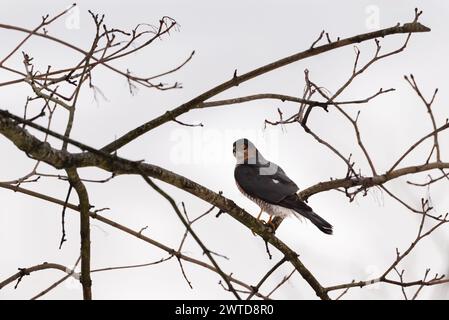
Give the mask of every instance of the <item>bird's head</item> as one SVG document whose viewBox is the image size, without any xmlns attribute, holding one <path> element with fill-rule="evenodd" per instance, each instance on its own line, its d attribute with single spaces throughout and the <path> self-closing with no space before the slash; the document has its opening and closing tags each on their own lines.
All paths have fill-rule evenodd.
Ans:
<svg viewBox="0 0 449 320">
<path fill-rule="evenodd" d="M 233 143 L 233 154 L 236 159 L 238 164 L 259 164 L 265 160 L 251 141 L 245 138 L 243 138 L 238 140 Z"/>
</svg>

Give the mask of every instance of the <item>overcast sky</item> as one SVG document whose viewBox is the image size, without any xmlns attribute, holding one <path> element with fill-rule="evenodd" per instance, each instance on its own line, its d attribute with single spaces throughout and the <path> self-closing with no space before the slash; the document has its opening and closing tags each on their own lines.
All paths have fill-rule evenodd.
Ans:
<svg viewBox="0 0 449 320">
<path fill-rule="evenodd" d="M 353 83 L 339 99 L 364 99 L 382 88 L 396 88 L 395 92 L 380 97 L 363 106 L 353 105 L 345 107 L 352 116 L 361 110 L 359 122 L 362 136 L 380 172 L 385 171 L 408 146 L 432 129 L 425 108 L 402 77 L 412 72 L 427 97 L 437 87 L 441 88 L 435 104 L 435 113 L 441 124 L 448 115 L 449 92 L 447 84 L 449 45 L 447 39 L 449 3 L 442 1 L 224 1 L 129 1 L 78 1 L 78 8 L 48 28 L 49 33 L 88 50 L 94 33 L 93 24 L 87 10 L 104 13 L 107 26 L 129 30 L 139 23 L 157 23 L 162 16 L 170 16 L 180 24 L 180 29 L 145 50 L 114 64 L 140 75 L 151 75 L 173 68 L 195 50 L 194 59 L 181 70 L 163 79 L 166 83 L 181 82 L 184 89 L 160 91 L 140 87 L 134 95 L 129 94 L 126 80 L 105 69 L 98 69 L 92 79 L 105 96 L 96 98 L 86 87 L 80 98 L 72 137 L 95 147 L 101 147 L 133 128 L 175 107 L 231 77 L 235 69 L 242 73 L 309 47 L 324 28 L 334 40 L 410 21 L 417 5 L 424 11 L 421 22 L 431 28 L 433 32 L 414 35 L 404 52 L 377 63 Z M 119 150 L 119 155 L 131 159 L 142 159 L 180 174 L 228 197 L 252 214 L 257 215 L 259 208 L 240 194 L 234 183 L 232 141 L 242 137 L 250 137 L 266 158 L 278 163 L 302 189 L 331 177 L 340 178 L 346 175 L 345 164 L 296 125 L 264 128 L 264 120 L 278 120 L 278 108 L 287 116 L 298 110 L 295 104 L 276 101 L 256 101 L 251 103 L 194 111 L 179 117 L 184 123 L 204 123 L 203 128 L 191 128 L 168 122 Z M 405 249 L 415 237 L 421 219 L 375 188 L 351 203 L 342 194 L 332 191 L 310 197 L 309 205 L 334 226 L 334 236 L 324 235 L 311 224 L 289 219 L 283 222 L 276 235 L 300 254 L 300 258 L 324 286 L 377 277 L 395 260 L 395 248 Z M 61 207 L 0 188 L 0 281 L 11 275 L 20 267 L 26 267 L 47 261 L 72 266 L 79 254 L 78 214 L 67 212 L 67 241 L 59 251 Z M 93 297 L 99 299 L 209 299 L 232 298 L 218 283 L 219 275 L 184 262 L 185 270 L 193 286 L 191 290 L 183 278 L 176 259 L 165 263 L 140 269 L 93 273 Z M 105 184 L 87 184 L 91 201 L 97 208 L 110 207 L 103 215 L 136 230 L 149 226 L 143 233 L 169 246 L 177 247 L 184 230 L 169 204 L 137 177 L 120 176 Z M 197 233 L 212 250 L 227 256 L 230 260 L 218 259 L 225 271 L 250 284 L 255 284 L 282 256 L 272 248 L 273 260 L 268 259 L 263 241 L 225 213 L 218 218 L 213 213 L 194 226 Z M 355 50 L 349 46 L 298 62 L 248 82 L 217 97 L 222 98 L 259 93 L 302 94 L 305 68 L 309 70 L 311 79 L 333 93 L 351 74 Z M 164 252 L 96 221 L 92 221 L 92 269 L 151 262 L 166 256 Z M 448 235 L 446 226 L 421 243 L 402 265 L 407 280 L 421 279 L 427 267 L 440 274 L 449 272 Z M 348 156 L 352 152 L 358 168 L 368 175 L 370 171 L 356 144 L 351 126 L 337 113 L 318 110 L 310 117 L 310 127 Z M 34 28 L 45 13 L 54 14 L 69 6 L 73 1 L 8 1 L 0 3 L 0 23 Z M 75 65 L 81 56 L 46 39 L 32 39 L 23 48 L 43 71 L 49 63 L 55 68 Z M 0 182 L 17 178 L 31 171 L 33 162 L 0 135 Z M 40 272 L 24 279 L 16 291 L 11 284 L 0 291 L 0 299 L 28 299 L 62 276 L 55 270 Z M 21 85 L 0 88 L 1 108 L 22 115 L 26 96 L 32 94 L 31 88 Z M 315 299 L 315 294 L 298 273 L 272 297 L 279 299 Z M 377 284 L 371 288 L 350 290 L 345 298 L 362 299 L 401 299 L 401 288 Z M 159 182 L 179 202 L 184 201 L 191 216 L 197 216 L 209 208 L 208 204 L 180 190 Z M 68 183 L 46 178 L 27 187 L 61 199 L 65 198 Z M 403 178 L 387 185 L 405 200 L 417 206 L 428 191 L 412 189 Z M 46 299 L 80 299 L 82 290 L 76 280 L 69 280 L 47 295 Z M 429 190 L 438 215 L 449 211 L 447 188 L 443 185 Z M 1 58 L 23 38 L 24 34 L 0 29 Z M 268 292 L 293 268 L 286 263 L 265 284 L 263 291 Z M 424 288 L 420 298 L 449 298 L 447 287 Z M 405 37 L 401 35 L 382 40 L 382 51 L 401 47 Z M 360 44 L 362 63 L 374 55 L 374 42 Z M 184 253 L 205 260 L 195 242 L 188 240 Z M 105 178 L 108 174 L 99 170 L 82 169 L 82 177 Z M 403 165 L 418 164 L 430 144 L 406 160 Z M 63 111 L 56 116 L 53 129 L 61 132 L 66 124 Z M 21 68 L 23 57 L 19 53 L 9 61 L 11 67 Z M 0 71 L 0 82 L 15 79 L 14 75 Z M 42 165 L 40 172 L 55 173 L 49 166 Z"/>
</svg>

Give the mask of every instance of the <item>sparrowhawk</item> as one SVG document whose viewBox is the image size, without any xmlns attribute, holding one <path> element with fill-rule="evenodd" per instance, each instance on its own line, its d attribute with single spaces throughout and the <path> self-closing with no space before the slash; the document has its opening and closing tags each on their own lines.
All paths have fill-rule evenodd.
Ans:
<svg viewBox="0 0 449 320">
<path fill-rule="evenodd" d="M 233 143 L 233 153 L 237 161 L 234 173 L 237 186 L 243 194 L 258 205 L 261 209 L 258 219 L 263 211 L 270 215 L 269 224 L 273 216 L 277 216 L 284 217 L 292 215 L 301 220 L 302 217 L 309 219 L 318 229 L 327 234 L 332 234 L 332 225 L 319 216 L 305 203 L 300 199 L 297 193 L 299 189 L 297 185 L 286 175 L 282 168 L 272 162 L 266 160 L 257 149 L 252 142 L 247 139 L 239 139 Z"/>
</svg>

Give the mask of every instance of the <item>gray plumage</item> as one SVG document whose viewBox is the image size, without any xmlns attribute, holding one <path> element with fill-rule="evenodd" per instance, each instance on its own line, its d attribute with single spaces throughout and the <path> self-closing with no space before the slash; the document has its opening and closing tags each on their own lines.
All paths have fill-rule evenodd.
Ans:
<svg viewBox="0 0 449 320">
<path fill-rule="evenodd" d="M 285 173 L 282 168 L 272 162 L 266 160 L 249 140 L 245 139 L 241 139 L 233 143 L 233 150 L 237 163 L 234 172 L 234 176 L 239 190 L 247 197 L 254 202 L 264 211 L 272 216 L 280 216 L 284 217 L 292 214 L 300 219 L 303 217 L 308 219 L 323 232 L 327 234 L 332 234 L 332 225 L 315 213 L 312 208 L 302 201 L 297 194 L 298 187 Z"/>
</svg>

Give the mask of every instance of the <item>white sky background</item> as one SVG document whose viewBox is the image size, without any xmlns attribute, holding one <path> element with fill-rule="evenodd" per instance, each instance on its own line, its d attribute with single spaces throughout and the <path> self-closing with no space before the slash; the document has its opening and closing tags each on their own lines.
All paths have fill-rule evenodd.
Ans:
<svg viewBox="0 0 449 320">
<path fill-rule="evenodd" d="M 449 91 L 446 87 L 449 47 L 447 39 L 449 4 L 442 1 L 238 1 L 128 1 L 124 2 L 100 1 L 79 1 L 79 28 L 63 19 L 49 27 L 49 33 L 88 49 L 94 34 L 93 24 L 87 10 L 105 14 L 107 26 L 128 29 L 142 22 L 157 24 L 158 18 L 167 15 L 177 20 L 182 28 L 149 48 L 114 65 L 141 75 L 155 74 L 175 66 L 195 50 L 194 59 L 180 71 L 163 79 L 167 82 L 180 81 L 184 89 L 161 92 L 140 87 L 135 96 L 129 95 L 126 80 L 101 67 L 94 72 L 94 82 L 107 98 L 94 101 L 92 91 L 85 88 L 79 102 L 72 138 L 100 148 L 122 134 L 230 78 L 235 68 L 242 73 L 309 47 L 324 28 L 333 38 L 350 36 L 370 31 L 373 26 L 369 15 L 378 9 L 379 28 L 411 21 L 415 5 L 424 11 L 421 22 L 433 29 L 430 33 L 414 35 L 405 52 L 377 63 L 355 81 L 340 99 L 359 99 L 372 95 L 380 88 L 396 88 L 395 92 L 382 96 L 363 106 L 345 106 L 353 115 L 362 110 L 359 121 L 363 138 L 379 171 L 387 170 L 405 149 L 432 129 L 423 105 L 402 77 L 413 72 L 423 92 L 429 97 L 436 86 L 440 88 L 434 108 L 441 125 L 448 114 Z M 296 110 L 295 104 L 272 101 L 257 101 L 251 103 L 194 111 L 178 118 L 184 122 L 205 124 L 204 128 L 189 128 L 168 122 L 118 151 L 121 156 L 132 159 L 142 159 L 178 173 L 228 197 L 256 216 L 259 208 L 240 194 L 234 183 L 233 172 L 232 142 L 243 136 L 251 138 L 266 158 L 276 161 L 302 189 L 332 177 L 343 177 L 346 172 L 345 164 L 296 125 L 263 129 L 264 119 L 278 120 L 278 108 L 288 115 Z M 335 192 L 321 193 L 310 198 L 309 203 L 317 213 L 334 225 L 334 236 L 324 235 L 310 223 L 302 224 L 294 219 L 285 220 L 276 235 L 299 254 L 302 261 L 325 286 L 380 276 L 395 258 L 395 248 L 405 249 L 415 237 L 420 219 L 376 188 L 350 204 L 342 194 Z M 59 251 L 61 207 L 0 188 L 0 280 L 22 268 L 47 261 L 72 266 L 79 254 L 78 214 L 68 211 L 66 225 L 68 240 Z M 146 268 L 93 273 L 93 297 L 99 299 L 208 299 L 233 298 L 218 284 L 219 276 L 198 266 L 184 262 L 185 270 L 194 287 L 190 289 L 183 278 L 176 259 Z M 139 178 L 122 176 L 104 184 L 87 184 L 91 202 L 97 208 L 110 207 L 103 215 L 136 230 L 148 226 L 144 234 L 176 248 L 185 230 L 168 204 Z M 249 284 L 255 284 L 282 256 L 272 247 L 273 260 L 268 260 L 263 241 L 224 213 L 218 220 L 212 213 L 194 228 L 209 248 L 229 257 L 229 261 L 217 258 L 224 270 Z M 304 83 L 303 70 L 309 69 L 311 79 L 334 93 L 352 72 L 354 50 L 348 47 L 298 62 L 248 82 L 218 97 L 222 98 L 267 92 L 300 96 Z M 165 257 L 165 253 L 141 241 L 93 220 L 92 225 L 92 268 L 146 263 Z M 449 272 L 447 226 L 421 243 L 402 265 L 407 281 L 421 279 L 427 267 L 440 274 Z M 339 148 L 345 156 L 352 152 L 363 173 L 369 174 L 369 169 L 357 147 L 351 127 L 336 112 L 315 110 L 310 119 L 311 128 Z M 0 22 L 31 28 L 39 24 L 41 15 L 59 13 L 71 1 L 1 1 Z M 32 39 L 22 49 L 34 57 L 36 65 L 44 69 L 49 63 L 55 68 L 74 65 L 80 56 L 54 43 L 41 39 Z M 4 138 L 0 137 L 0 181 L 10 180 L 28 173 L 34 163 Z M 0 299 L 29 298 L 62 276 L 57 270 L 36 273 L 24 279 L 16 291 L 13 284 L 0 291 Z M 28 86 L 18 85 L 0 89 L 1 107 L 21 115 L 26 96 L 33 94 Z M 345 298 L 362 299 L 402 299 L 400 288 L 382 284 L 371 288 L 350 290 Z M 272 298 L 297 299 L 315 298 L 315 294 L 298 273 Z M 180 190 L 159 182 L 179 202 L 184 201 L 191 217 L 208 210 L 209 205 Z M 43 178 L 39 183 L 23 185 L 64 200 L 68 183 Z M 387 185 L 404 199 L 418 206 L 426 191 L 409 188 L 405 177 Z M 48 294 L 47 299 L 79 299 L 82 295 L 79 283 L 71 279 Z M 0 56 L 4 56 L 25 35 L 0 29 Z M 430 190 L 437 214 L 447 213 L 449 203 L 444 185 Z M 264 285 L 263 292 L 268 292 L 293 268 L 286 263 Z M 448 286 L 423 289 L 421 298 L 449 298 Z M 405 36 L 393 36 L 383 41 L 383 51 L 401 46 Z M 402 165 L 420 164 L 431 144 L 427 144 Z M 360 45 L 362 63 L 374 54 L 374 41 Z M 205 260 L 196 244 L 189 238 L 184 253 Z M 63 131 L 66 115 L 61 109 L 55 118 L 53 130 Z M 108 173 L 83 168 L 82 177 L 105 178 Z M 10 60 L 10 66 L 20 67 L 23 59 L 19 54 Z M 3 71 L 0 75 L 0 82 L 15 78 Z M 44 164 L 40 171 L 55 172 Z"/>
</svg>

